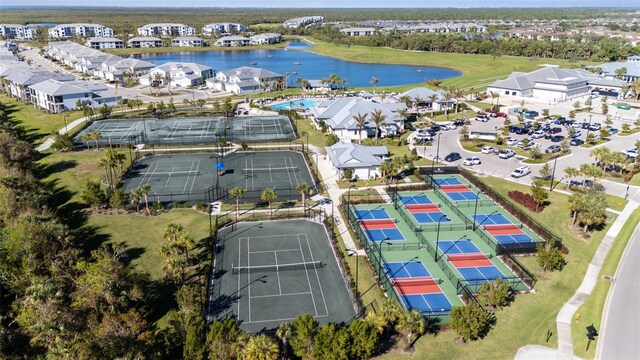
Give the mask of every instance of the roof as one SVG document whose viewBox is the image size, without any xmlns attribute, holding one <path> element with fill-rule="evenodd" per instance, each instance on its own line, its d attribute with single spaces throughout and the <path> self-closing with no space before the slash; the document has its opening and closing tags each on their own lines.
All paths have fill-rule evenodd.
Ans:
<svg viewBox="0 0 640 360">
<path fill-rule="evenodd" d="M 53 79 L 63 81 L 68 81 L 76 79 L 72 75 L 64 73 L 56 73 L 47 71 L 37 70 L 33 68 L 16 68 L 2 76 L 13 83 L 20 84 L 24 86 L 32 85 L 49 79 Z"/>
<path fill-rule="evenodd" d="M 377 167 L 384 162 L 381 157 L 390 154 L 385 146 L 366 146 L 349 142 L 339 142 L 331 146 L 326 147 L 327 155 L 336 168 L 342 169 L 347 168 Z"/>
<path fill-rule="evenodd" d="M 545 83 L 567 85 L 586 81 L 597 77 L 595 75 L 580 69 L 562 69 L 554 67 L 543 67 L 543 68 L 527 73 L 514 72 L 510 76 L 503 80 L 498 80 L 487 86 L 490 87 L 517 90 L 528 90 L 533 88 L 536 83 Z"/>
<path fill-rule="evenodd" d="M 260 39 L 277 38 L 281 37 L 281 34 L 277 33 L 264 33 L 260 34 L 254 35 L 249 38 L 253 39 Z"/>
<path fill-rule="evenodd" d="M 137 37 L 131 38 L 127 41 L 129 42 L 138 41 L 162 41 L 162 39 L 155 37 L 150 36 L 147 36 L 143 37 Z"/>
<path fill-rule="evenodd" d="M 94 37 L 96 38 L 91 38 L 87 41 L 95 43 L 114 42 L 122 42 L 122 40 L 116 38 L 110 37 Z"/>
<path fill-rule="evenodd" d="M 249 38 L 248 38 L 241 36 L 237 36 L 233 35 L 231 36 L 225 36 L 218 39 L 217 41 L 249 41 Z"/>
<path fill-rule="evenodd" d="M 366 27 L 368 28 L 360 27 L 352 27 L 348 28 L 342 29 L 339 31 L 344 32 L 353 32 L 357 31 L 359 32 L 364 31 L 375 32 L 376 29 L 374 28 Z"/>
<path fill-rule="evenodd" d="M 67 82 L 63 82 L 56 80 L 46 80 L 30 86 L 34 90 L 42 92 L 48 95 L 55 96 L 59 96 L 77 94 L 83 94 L 91 91 L 85 87 L 77 86 L 78 81 Z"/>
<path fill-rule="evenodd" d="M 179 36 L 181 37 L 176 37 L 171 41 L 203 41 L 203 39 L 199 37 L 195 36 Z"/>
<path fill-rule="evenodd" d="M 608 74 L 615 75 L 617 69 L 623 68 L 627 69 L 626 75 L 636 77 L 640 77 L 640 61 L 627 61 L 623 62 L 614 62 L 602 64 L 595 66 L 601 68 L 603 73 Z"/>
<path fill-rule="evenodd" d="M 151 71 L 160 70 L 167 72 L 172 71 L 185 71 L 186 73 L 193 72 L 197 72 L 199 73 L 205 71 L 212 70 L 212 68 L 208 66 L 195 63 L 181 62 L 167 62 L 152 69 Z"/>
<path fill-rule="evenodd" d="M 325 121 L 327 125 L 333 129 L 358 129 L 359 127 L 355 118 L 358 114 L 364 115 L 368 120 L 364 128 L 371 128 L 374 126 L 371 120 L 371 114 L 379 109 L 385 117 L 384 124 L 393 124 L 404 119 L 397 112 L 401 109 L 406 109 L 406 105 L 401 103 L 379 103 L 361 98 L 343 98 L 321 102 L 309 110 L 309 113 L 317 119 L 321 119 Z"/>
<path fill-rule="evenodd" d="M 265 69 L 243 66 L 234 69 L 223 71 L 221 72 L 227 77 L 236 77 L 241 80 L 258 79 L 273 78 L 282 77 L 282 75 Z"/>
<path fill-rule="evenodd" d="M 437 92 L 432 90 L 425 87 L 417 87 L 404 92 L 397 95 L 396 98 L 399 99 L 405 96 L 407 96 L 413 100 L 420 99 L 424 101 L 429 101 L 429 98 L 433 95 L 437 95 L 439 100 L 444 100 L 443 92 L 439 91 Z"/>
</svg>

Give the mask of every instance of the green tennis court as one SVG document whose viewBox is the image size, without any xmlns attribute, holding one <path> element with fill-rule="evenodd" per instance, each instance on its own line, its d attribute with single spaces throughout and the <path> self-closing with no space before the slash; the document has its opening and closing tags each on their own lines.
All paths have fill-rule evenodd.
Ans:
<svg viewBox="0 0 640 360">
<path fill-rule="evenodd" d="M 276 201 L 285 201 L 297 199 L 299 195 L 295 190 L 298 185 L 304 183 L 314 185 L 310 170 L 302 153 L 291 151 L 266 151 L 264 152 L 236 152 L 222 158 L 213 153 L 148 155 L 138 160 L 122 181 L 122 188 L 129 194 L 131 190 L 147 185 L 152 186 L 149 195 L 150 201 L 172 204 L 182 202 L 193 204 L 197 202 L 208 202 L 227 198 L 229 188 L 238 187 L 248 189 L 242 201 L 251 202 L 259 201 L 262 191 L 266 188 L 275 188 L 278 196 Z M 216 171 L 217 162 L 224 162 L 224 173 L 220 176 Z"/>
<path fill-rule="evenodd" d="M 276 329 L 280 323 L 290 321 L 300 314 L 311 314 L 322 324 L 331 322 L 339 323 L 352 321 L 356 314 L 351 296 L 347 289 L 347 282 L 340 269 L 323 225 L 304 220 L 290 220 L 255 223 L 240 223 L 221 229 L 218 234 L 213 281 L 207 315 L 209 320 L 234 316 L 239 320 L 242 329 L 252 333 Z"/>
</svg>

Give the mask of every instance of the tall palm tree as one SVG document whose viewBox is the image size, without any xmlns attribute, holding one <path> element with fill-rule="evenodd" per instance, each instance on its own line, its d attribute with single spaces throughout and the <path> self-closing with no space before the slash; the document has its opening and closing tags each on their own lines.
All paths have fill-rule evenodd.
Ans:
<svg viewBox="0 0 640 360">
<path fill-rule="evenodd" d="M 154 76 L 154 80 L 156 84 L 157 96 L 160 96 L 160 90 L 162 85 L 163 77 L 160 73 L 155 73 Z"/>
<path fill-rule="evenodd" d="M 279 348 L 277 343 L 270 337 L 264 334 L 260 334 L 250 338 L 248 342 L 245 350 L 246 356 L 246 360 L 274 360 L 278 359 L 279 352 Z"/>
<path fill-rule="evenodd" d="M 96 147 L 99 151 L 99 143 L 98 143 L 102 138 L 102 136 L 100 132 L 98 131 L 93 131 L 91 134 L 91 139 L 94 140 L 94 141 L 96 145 Z"/>
<path fill-rule="evenodd" d="M 239 187 L 230 188 L 228 192 L 231 197 L 235 198 L 236 204 L 236 222 L 238 221 L 239 217 L 240 208 L 239 205 L 239 200 L 244 196 L 247 191 L 247 189 Z"/>
<path fill-rule="evenodd" d="M 150 215 L 150 212 L 148 199 L 148 195 L 151 189 L 151 186 L 147 184 L 139 188 L 140 192 L 140 194 L 144 197 L 145 201 L 145 205 L 147 214 Z"/>
<path fill-rule="evenodd" d="M 591 149 L 589 155 L 595 158 L 596 162 L 601 164 L 603 169 L 606 167 L 608 159 L 612 153 L 610 149 L 606 147 L 599 147 Z"/>
<path fill-rule="evenodd" d="M 579 174 L 579 170 L 576 168 L 572 167 L 568 167 L 564 169 L 565 176 L 570 180 L 570 179 L 578 176 Z"/>
<path fill-rule="evenodd" d="M 449 119 L 449 115 L 448 111 L 449 107 L 449 103 L 451 100 L 453 96 L 453 95 L 450 90 L 446 90 L 443 95 L 443 97 L 445 104 L 445 113 L 447 121 Z"/>
<path fill-rule="evenodd" d="M 356 113 L 358 114 L 354 115 L 354 119 L 359 129 L 359 142 L 361 145 L 362 141 L 362 131 L 364 127 L 367 122 L 367 119 L 366 114 L 362 115 L 364 114 Z"/>
<path fill-rule="evenodd" d="M 92 136 L 91 133 L 83 133 L 81 137 L 82 141 L 84 141 L 87 147 L 88 148 L 90 149 L 89 141 L 92 140 Z"/>
<path fill-rule="evenodd" d="M 288 341 L 293 335 L 293 328 L 291 323 L 285 322 L 281 323 L 276 331 L 276 335 L 282 343 L 282 348 L 284 355 L 285 360 L 288 358 Z"/>
<path fill-rule="evenodd" d="M 435 116 L 434 115 L 435 110 L 435 106 L 440 96 L 436 93 L 434 93 L 428 97 L 428 100 L 431 104 L 431 117 Z"/>
<path fill-rule="evenodd" d="M 374 89 L 374 94 L 376 94 L 376 87 L 379 82 L 379 79 L 375 76 L 371 78 L 370 83 L 373 85 Z"/>
<path fill-rule="evenodd" d="M 411 108 L 412 106 L 412 101 L 410 96 L 404 95 L 399 98 L 400 102 L 404 103 L 407 107 L 407 108 Z"/>
<path fill-rule="evenodd" d="M 370 116 L 372 121 L 374 122 L 376 131 L 375 135 L 376 143 L 378 143 L 379 135 L 380 130 L 381 132 L 381 127 L 382 123 L 386 120 L 386 115 L 383 115 L 381 109 L 376 109 Z"/>
<path fill-rule="evenodd" d="M 132 189 L 130 193 L 130 201 L 131 203 L 136 205 L 136 212 L 139 213 L 140 205 L 140 201 L 142 197 L 142 195 L 139 189 Z"/>
<path fill-rule="evenodd" d="M 404 311 L 400 317 L 396 326 L 396 329 L 400 332 L 406 333 L 407 337 L 407 346 L 409 347 L 413 346 L 411 341 L 413 334 L 420 335 L 424 333 L 426 329 L 426 322 L 424 317 L 420 311 L 414 309 L 410 311 Z"/>
<path fill-rule="evenodd" d="M 276 199 L 277 198 L 277 194 L 275 188 L 267 188 L 265 189 L 264 189 L 261 195 L 261 200 L 266 201 L 268 204 L 269 211 L 270 215 L 271 218 L 273 214 L 272 209 L 272 201 Z"/>
<path fill-rule="evenodd" d="M 171 86 L 172 77 L 170 73 L 167 73 L 164 78 L 166 80 L 169 94 L 171 97 L 172 93 Z"/>
<path fill-rule="evenodd" d="M 306 214 L 306 205 L 305 207 L 306 201 L 306 195 L 311 193 L 312 189 L 310 185 L 306 183 L 303 183 L 296 186 L 296 191 L 301 194 L 302 198 L 303 214 Z"/>
</svg>

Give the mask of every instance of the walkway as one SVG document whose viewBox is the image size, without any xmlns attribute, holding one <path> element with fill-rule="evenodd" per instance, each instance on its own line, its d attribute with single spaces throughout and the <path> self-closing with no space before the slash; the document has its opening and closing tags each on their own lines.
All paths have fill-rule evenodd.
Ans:
<svg viewBox="0 0 640 360">
<path fill-rule="evenodd" d="M 59 134 L 65 134 L 69 132 L 71 130 L 80 125 L 88 120 L 88 117 L 83 117 L 73 121 L 58 131 Z M 37 147 L 36 146 L 36 151 L 41 152 L 45 151 L 50 148 L 53 144 L 55 140 L 51 137 L 49 137 L 41 144 Z"/>
</svg>

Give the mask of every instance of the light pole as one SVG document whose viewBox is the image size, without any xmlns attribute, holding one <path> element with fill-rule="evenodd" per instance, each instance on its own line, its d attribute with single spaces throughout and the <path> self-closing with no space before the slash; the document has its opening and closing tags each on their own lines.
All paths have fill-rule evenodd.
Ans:
<svg viewBox="0 0 640 360">
<path fill-rule="evenodd" d="M 557 162 L 557 157 L 558 159 L 557 155 L 554 159 L 554 163 L 551 180 L 550 184 L 550 188 L 549 191 L 553 191 L 553 186 L 555 175 L 556 168 Z"/>
<path fill-rule="evenodd" d="M 70 115 L 66 114 L 63 116 L 63 120 L 65 125 L 64 130 L 65 130 L 64 132 L 65 134 L 68 133 L 67 122 L 67 120 L 66 120 L 69 116 Z"/>
<path fill-rule="evenodd" d="M 381 252 L 382 248 L 382 244 L 386 243 L 389 239 L 388 237 L 378 243 L 378 256 L 379 254 L 378 261 L 378 279 L 380 283 L 381 284 L 382 284 L 381 275 L 381 271 L 383 266 L 382 263 L 382 254 Z"/>
<path fill-rule="evenodd" d="M 351 208 L 350 201 L 350 192 L 352 188 L 356 187 L 355 183 L 354 185 L 352 185 L 348 188 L 347 201 L 347 212 L 350 212 L 350 206 Z M 349 215 L 348 213 L 347 215 Z"/>
<path fill-rule="evenodd" d="M 587 139 L 590 131 L 592 118 L 592 116 L 594 115 L 589 115 L 589 127 L 587 129 L 586 137 Z"/>
<path fill-rule="evenodd" d="M 448 219 L 446 214 L 443 214 L 439 219 L 438 221 L 437 230 L 436 245 L 434 257 L 434 261 L 437 262 L 437 257 L 439 242 L 439 236 L 441 220 L 444 219 Z"/>
<path fill-rule="evenodd" d="M 308 132 L 305 131 L 301 133 L 301 135 L 305 135 L 306 136 L 307 144 L 307 150 L 309 147 L 309 136 Z M 303 152 L 304 150 L 304 141 L 303 143 Z"/>
<path fill-rule="evenodd" d="M 349 256 L 355 256 L 356 262 L 356 271 L 355 288 L 356 292 L 355 297 L 358 298 L 359 290 L 358 284 L 359 270 L 359 260 L 357 251 L 356 251 L 352 249 L 347 249 Z"/>
<path fill-rule="evenodd" d="M 483 191 L 479 190 L 477 194 L 476 192 L 476 196 L 474 210 L 474 220 L 475 218 L 477 214 L 477 210 L 478 200 L 480 196 L 478 195 Z M 475 231 L 475 221 L 474 221 L 474 225 L 472 230 Z"/>
<path fill-rule="evenodd" d="M 440 137 L 441 133 L 438 133 L 437 147 L 437 151 L 436 156 L 432 161 L 432 165 L 431 168 L 432 172 L 431 174 L 433 177 L 434 171 L 435 161 L 438 160 L 439 160 L 439 151 Z"/>
<path fill-rule="evenodd" d="M 490 213 L 490 214 L 486 216 L 484 220 L 477 225 L 474 229 L 480 227 L 489 217 L 490 219 L 490 216 L 499 212 L 498 210 L 494 210 L 494 211 Z M 474 219 L 474 225 L 476 221 L 475 220 L 475 216 Z"/>
</svg>

